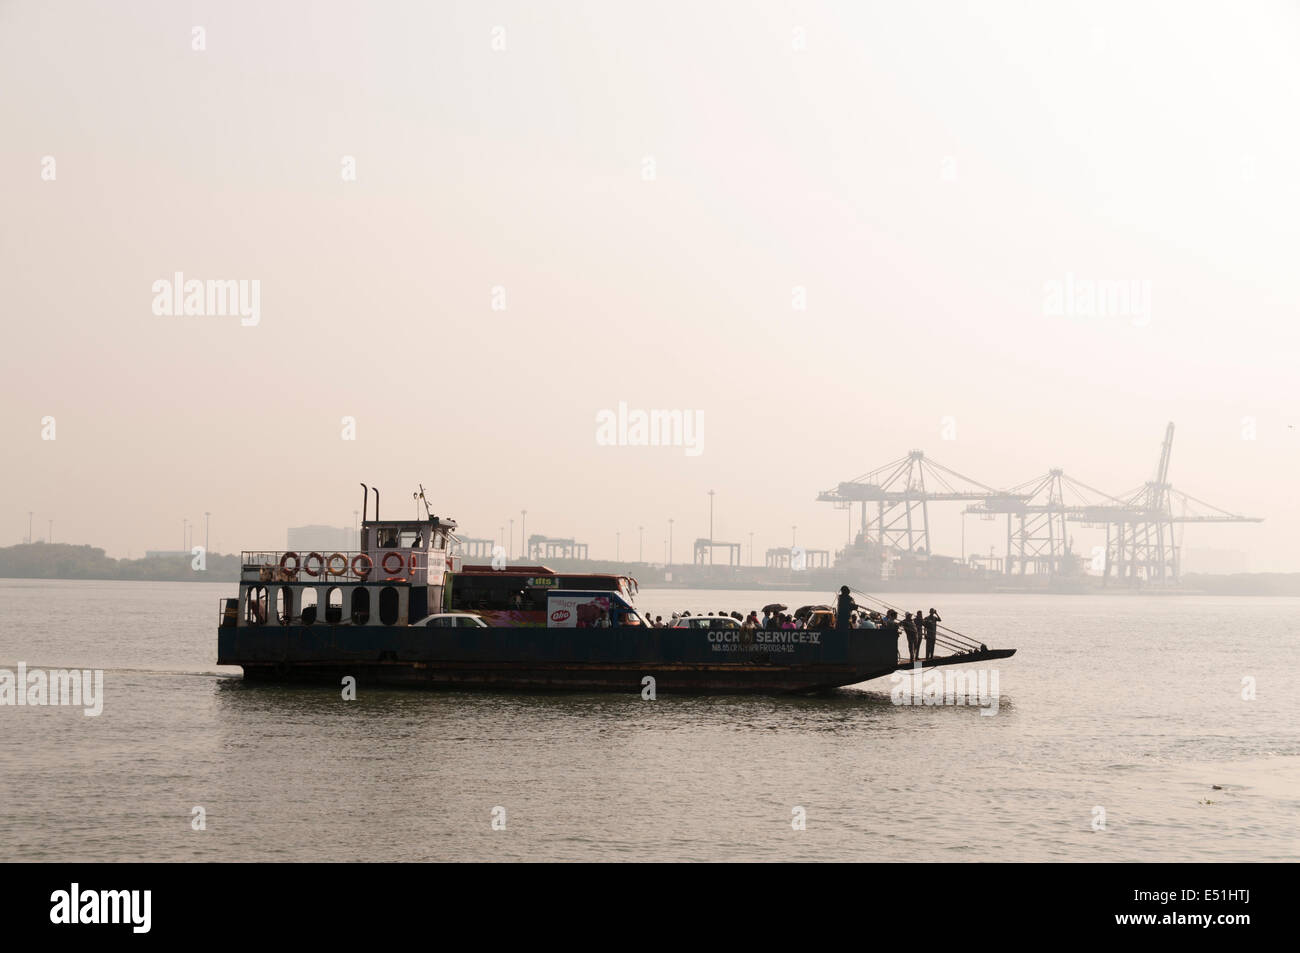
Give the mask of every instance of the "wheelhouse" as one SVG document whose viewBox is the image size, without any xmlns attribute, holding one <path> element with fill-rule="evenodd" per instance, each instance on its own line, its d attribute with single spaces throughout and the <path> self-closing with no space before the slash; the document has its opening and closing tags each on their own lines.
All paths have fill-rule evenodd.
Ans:
<svg viewBox="0 0 1300 953">
<path fill-rule="evenodd" d="M 638 588 L 635 579 L 624 575 L 557 572 L 544 565 L 521 565 L 496 568 L 490 565 L 463 565 L 457 552 L 456 521 L 427 512 L 424 520 L 380 520 L 377 489 L 374 520 L 363 513 L 357 550 L 332 552 L 252 551 L 243 552 L 239 597 L 222 601 L 221 626 L 270 628 L 313 625 L 402 626 L 427 623 L 433 617 L 455 615 L 452 621 L 435 623 L 458 627 L 467 613 L 489 626 L 547 626 L 549 598 L 556 591 L 596 593 L 622 619 Z"/>
<path fill-rule="evenodd" d="M 452 551 L 457 521 L 430 514 L 423 520 L 362 519 L 358 550 L 333 552 L 247 551 L 242 554 L 239 597 L 223 606 L 222 625 L 283 627 L 317 625 L 402 625 L 443 611 L 446 575 L 454 565 Z"/>
</svg>

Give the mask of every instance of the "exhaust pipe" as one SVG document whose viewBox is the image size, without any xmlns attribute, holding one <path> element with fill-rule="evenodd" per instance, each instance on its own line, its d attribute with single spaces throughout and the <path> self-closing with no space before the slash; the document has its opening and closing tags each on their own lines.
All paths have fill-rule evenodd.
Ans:
<svg viewBox="0 0 1300 953">
<path fill-rule="evenodd" d="M 363 488 L 363 508 L 362 519 L 364 523 L 367 520 L 368 516 L 368 508 L 369 490 L 365 483 L 360 484 Z"/>
<path fill-rule="evenodd" d="M 379 512 L 380 508 L 380 496 L 378 488 L 372 488 L 375 494 L 376 500 L 376 520 L 377 522 L 380 518 Z"/>
</svg>

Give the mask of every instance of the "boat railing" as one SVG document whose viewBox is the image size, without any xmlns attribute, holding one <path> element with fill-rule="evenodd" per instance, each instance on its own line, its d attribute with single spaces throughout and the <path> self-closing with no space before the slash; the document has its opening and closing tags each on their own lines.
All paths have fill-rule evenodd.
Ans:
<svg viewBox="0 0 1300 953">
<path fill-rule="evenodd" d="M 383 581 L 405 581 L 423 578 L 428 567 L 427 552 L 407 549 L 386 549 L 372 555 L 364 551 L 303 552 L 295 551 L 242 551 L 241 556 L 241 579 L 247 581 L 276 582 Z"/>
</svg>

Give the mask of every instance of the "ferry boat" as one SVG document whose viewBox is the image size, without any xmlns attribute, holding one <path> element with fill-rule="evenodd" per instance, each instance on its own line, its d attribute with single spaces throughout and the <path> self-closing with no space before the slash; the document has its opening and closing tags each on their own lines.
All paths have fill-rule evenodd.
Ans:
<svg viewBox="0 0 1300 953">
<path fill-rule="evenodd" d="M 543 565 L 465 565 L 455 551 L 457 521 L 425 511 L 424 520 L 382 520 L 376 489 L 375 519 L 368 518 L 369 489 L 363 483 L 365 502 L 358 552 L 243 552 L 238 597 L 222 599 L 217 664 L 243 667 L 245 680 L 338 682 L 348 675 L 359 683 L 457 689 L 617 691 L 639 692 L 652 683 L 656 693 L 788 693 L 827 690 L 887 675 L 900 668 L 896 640 L 882 631 L 857 629 L 751 630 L 728 618 L 709 617 L 671 628 L 653 627 L 637 612 L 635 579 L 623 575 L 555 572 Z M 926 662 L 939 665 L 1005 655 L 986 651 Z"/>
</svg>

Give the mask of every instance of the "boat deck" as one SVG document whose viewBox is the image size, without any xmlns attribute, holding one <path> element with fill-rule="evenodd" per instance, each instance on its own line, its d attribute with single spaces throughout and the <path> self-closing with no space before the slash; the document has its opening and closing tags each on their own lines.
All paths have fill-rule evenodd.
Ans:
<svg viewBox="0 0 1300 953">
<path fill-rule="evenodd" d="M 923 669 L 946 665 L 970 663 L 1010 657 L 1015 654 L 1016 649 L 984 649 L 958 654 L 939 656 L 928 659 L 917 659 Z M 913 671 L 916 665 L 909 660 L 900 658 L 894 671 Z"/>
</svg>

